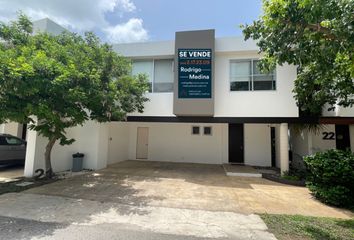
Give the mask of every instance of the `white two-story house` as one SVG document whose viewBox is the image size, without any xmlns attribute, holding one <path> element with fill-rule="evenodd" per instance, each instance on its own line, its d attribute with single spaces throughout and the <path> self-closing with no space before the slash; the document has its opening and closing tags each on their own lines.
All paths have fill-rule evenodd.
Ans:
<svg viewBox="0 0 354 240">
<path fill-rule="evenodd" d="M 132 74 L 146 74 L 150 84 L 150 90 L 146 94 L 149 99 L 142 113 L 128 114 L 126 122 L 114 122 L 103 124 L 89 122 L 83 126 L 70 129 L 67 134 L 77 140 L 70 146 L 55 145 L 52 154 L 54 171 L 68 170 L 71 166 L 71 154 L 78 152 L 85 153 L 84 168 L 99 169 L 116 162 L 126 160 L 163 161 L 211 164 L 242 164 L 254 166 L 277 167 L 284 171 L 289 169 L 289 149 L 295 155 L 300 157 L 331 148 L 350 149 L 354 152 L 354 108 L 345 109 L 339 108 L 334 112 L 324 112 L 325 117 L 317 118 L 301 117 L 292 92 L 296 75 L 296 66 L 285 65 L 276 67 L 273 73 L 265 74 L 260 72 L 256 64 L 260 56 L 254 41 L 244 41 L 242 37 L 216 38 L 214 30 L 177 32 L 173 41 L 118 44 L 114 45 L 114 51 L 132 60 Z M 46 141 L 35 132 L 28 131 L 27 136 L 28 143 L 25 170 L 25 176 L 31 176 L 36 169 L 44 166 L 43 154 Z M 291 131 L 291 125 L 301 123 L 317 123 L 324 124 L 323 131 L 317 134 L 307 132 L 295 133 Z"/>
</svg>

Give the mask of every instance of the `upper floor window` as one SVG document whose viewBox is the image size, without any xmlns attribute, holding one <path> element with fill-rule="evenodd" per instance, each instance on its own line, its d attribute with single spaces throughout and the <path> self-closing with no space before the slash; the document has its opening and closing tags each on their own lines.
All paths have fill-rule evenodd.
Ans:
<svg viewBox="0 0 354 240">
<path fill-rule="evenodd" d="M 257 66 L 258 60 L 230 60 L 230 91 L 246 91 L 269 90 L 276 90 L 276 79 L 275 70 L 271 73 L 267 74 L 261 72 Z"/>
<path fill-rule="evenodd" d="M 173 90 L 174 75 L 173 74 L 173 59 L 161 59 L 157 60 L 134 60 L 132 66 L 132 75 L 142 74 L 146 74 L 147 77 L 150 84 L 149 92 L 172 92 Z"/>
</svg>

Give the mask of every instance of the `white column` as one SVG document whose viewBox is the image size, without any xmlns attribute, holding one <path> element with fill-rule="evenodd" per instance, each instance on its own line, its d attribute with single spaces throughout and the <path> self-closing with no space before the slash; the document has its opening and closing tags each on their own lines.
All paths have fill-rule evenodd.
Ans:
<svg viewBox="0 0 354 240">
<path fill-rule="evenodd" d="M 285 173 L 284 172 L 289 170 L 289 150 L 288 131 L 288 124 L 286 123 L 281 123 L 280 126 L 280 134 L 279 141 L 280 147 L 279 151 L 280 161 L 280 166 L 281 174 Z"/>
<path fill-rule="evenodd" d="M 33 177 L 35 170 L 40 169 L 44 169 L 44 155 L 47 139 L 41 136 L 39 136 L 37 132 L 32 130 L 28 130 L 27 135 L 26 157 L 25 161 L 24 174 L 25 177 Z"/>
<path fill-rule="evenodd" d="M 109 131 L 109 127 L 108 129 L 109 124 L 103 124 L 105 123 L 100 124 L 94 121 L 87 121 L 84 125 L 77 128 L 76 131 L 76 144 L 75 151 L 81 152 L 85 154 L 84 158 L 83 167 L 87 169 L 96 169 L 94 170 L 105 168 L 107 165 L 108 153 Z"/>
</svg>

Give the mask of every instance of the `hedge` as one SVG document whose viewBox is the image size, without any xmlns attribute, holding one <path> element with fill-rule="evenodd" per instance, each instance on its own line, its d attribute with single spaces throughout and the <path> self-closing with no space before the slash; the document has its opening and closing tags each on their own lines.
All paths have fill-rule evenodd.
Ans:
<svg viewBox="0 0 354 240">
<path fill-rule="evenodd" d="M 305 157 L 304 159 L 308 173 L 306 184 L 315 197 L 324 202 L 330 204 L 337 206 L 354 206 L 354 155 L 350 150 L 346 151 L 333 149 L 324 152 L 320 152 L 310 156 Z"/>
</svg>

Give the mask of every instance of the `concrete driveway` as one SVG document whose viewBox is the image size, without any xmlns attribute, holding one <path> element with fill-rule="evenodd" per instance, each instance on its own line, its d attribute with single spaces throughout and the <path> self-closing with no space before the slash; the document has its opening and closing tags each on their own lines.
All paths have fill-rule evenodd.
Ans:
<svg viewBox="0 0 354 240">
<path fill-rule="evenodd" d="M 31 193 L 91 200 L 95 201 L 121 203 L 136 206 L 147 206 L 194 209 L 217 211 L 228 211 L 247 214 L 256 213 L 297 214 L 314 216 L 348 218 L 353 215 L 349 212 L 327 206 L 314 199 L 307 188 L 291 186 L 273 182 L 262 178 L 236 177 L 226 177 L 223 167 L 218 165 L 191 164 L 141 161 L 125 161 L 110 166 L 102 170 L 29 190 L 26 192 Z"/>
<path fill-rule="evenodd" d="M 13 181 L 14 179 L 22 177 L 24 173 L 24 166 L 22 165 L 0 165 L 0 183 L 2 182 L 6 182 Z"/>
<path fill-rule="evenodd" d="M 110 239 L 132 239 L 137 236 L 142 239 L 275 239 L 273 235 L 267 232 L 267 227 L 256 213 L 263 212 L 297 214 L 348 218 L 352 216 L 350 212 L 328 207 L 313 199 L 306 188 L 287 186 L 259 178 L 226 177 L 222 166 L 211 165 L 129 161 L 125 161 L 111 166 L 106 169 L 90 173 L 28 190 L 22 193 L 13 193 L 0 196 L 0 232 L 7 235 L 7 239 L 21 239 L 20 231 L 15 232 L 12 228 L 28 229 L 28 224 L 35 226 L 24 235 L 33 239 L 63 239 L 69 236 L 77 236 L 70 239 L 97 239 L 104 234 L 110 234 Z M 50 225 L 49 232 L 41 232 L 35 229 L 45 228 Z"/>
</svg>

